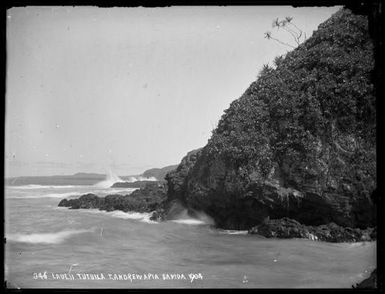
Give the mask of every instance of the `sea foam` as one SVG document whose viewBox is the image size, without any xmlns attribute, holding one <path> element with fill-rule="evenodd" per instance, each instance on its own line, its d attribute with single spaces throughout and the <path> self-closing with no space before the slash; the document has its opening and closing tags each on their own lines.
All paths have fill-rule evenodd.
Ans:
<svg viewBox="0 0 385 294">
<path fill-rule="evenodd" d="M 112 172 L 111 169 L 110 169 L 107 174 L 105 180 L 102 181 L 95 184 L 94 186 L 98 187 L 99 188 L 109 188 L 114 184 L 118 182 L 130 182 L 128 183 L 139 181 L 156 181 L 158 180 L 154 177 L 132 176 L 127 180 L 124 180 Z"/>
<path fill-rule="evenodd" d="M 135 220 L 151 224 L 157 224 L 158 222 L 150 220 L 151 216 L 152 216 L 152 212 L 148 213 L 142 213 L 131 211 L 133 212 L 125 212 L 118 210 L 109 212 L 97 209 L 78 209 L 69 211 L 73 212 L 79 211 L 83 212 L 95 214 L 101 214 L 116 218 Z"/>
<path fill-rule="evenodd" d="M 108 175 L 107 175 L 105 180 L 102 181 L 95 184 L 94 186 L 95 186 L 99 188 L 110 188 L 114 183 L 119 182 L 123 182 L 123 180 L 118 176 L 113 173 L 111 172 L 113 171 L 109 171 Z"/>
<path fill-rule="evenodd" d="M 35 195 L 21 195 L 9 196 L 6 198 L 12 198 L 29 199 L 48 198 L 64 198 L 74 196 L 79 196 L 83 194 L 84 193 L 74 192 L 67 192 L 65 193 L 51 193 Z"/>
<path fill-rule="evenodd" d="M 158 223 L 149 219 L 152 215 L 152 213 L 148 213 L 130 212 L 117 211 L 113 211 L 111 212 L 107 212 L 107 214 L 109 214 L 113 217 L 121 218 L 125 219 L 129 219 L 138 220 L 142 222 L 156 224 Z"/>
<path fill-rule="evenodd" d="M 92 232 L 92 230 L 67 230 L 63 231 L 54 233 L 44 233 L 22 234 L 11 234 L 6 236 L 7 240 L 17 242 L 37 244 L 41 243 L 42 244 L 58 244 L 69 238 L 74 235 L 88 232 Z"/>
<path fill-rule="evenodd" d="M 207 224 L 204 221 L 196 219 L 191 218 L 189 219 L 182 219 L 172 220 L 172 222 L 183 224 L 192 225 L 200 225 Z"/>
<path fill-rule="evenodd" d="M 74 188 L 78 186 L 70 185 L 44 185 L 28 184 L 30 185 L 12 186 L 6 186 L 7 188 L 14 189 L 28 190 L 33 189 L 63 189 Z"/>
<path fill-rule="evenodd" d="M 134 177 L 136 176 L 132 176 L 125 182 L 129 182 L 144 181 L 156 181 L 158 180 L 154 177 L 146 177 L 140 176 Z"/>
<path fill-rule="evenodd" d="M 248 231 L 246 230 L 223 230 L 222 232 L 226 234 L 235 235 L 247 235 L 248 233 Z"/>
<path fill-rule="evenodd" d="M 194 210 L 193 209 L 194 217 L 190 216 L 187 209 L 183 209 L 180 213 L 175 216 L 173 220 L 170 221 L 181 224 L 192 225 L 214 225 L 214 220 L 209 216 L 203 212 L 202 212 Z"/>
</svg>

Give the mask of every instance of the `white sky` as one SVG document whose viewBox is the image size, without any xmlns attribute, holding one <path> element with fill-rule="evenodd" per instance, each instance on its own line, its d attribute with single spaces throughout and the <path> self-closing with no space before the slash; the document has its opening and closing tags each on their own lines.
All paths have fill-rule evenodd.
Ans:
<svg viewBox="0 0 385 294">
<path fill-rule="evenodd" d="M 271 63 L 275 56 L 285 53 L 289 48 L 264 38 L 264 32 L 271 31 L 282 40 L 289 36 L 275 32 L 271 25 L 274 18 L 292 16 L 296 25 L 306 31 L 308 38 L 318 25 L 337 11 L 339 7 L 320 7 L 308 8 L 245 6 L 238 7 L 113 8 L 79 7 L 37 7 L 13 8 L 7 11 L 7 52 L 5 168 L 6 176 L 67 174 L 79 172 L 104 172 L 109 168 L 121 175 L 138 174 L 149 168 L 177 164 L 188 151 L 204 146 L 223 112 L 232 101 L 240 97 L 257 75 L 264 63 Z"/>
</svg>

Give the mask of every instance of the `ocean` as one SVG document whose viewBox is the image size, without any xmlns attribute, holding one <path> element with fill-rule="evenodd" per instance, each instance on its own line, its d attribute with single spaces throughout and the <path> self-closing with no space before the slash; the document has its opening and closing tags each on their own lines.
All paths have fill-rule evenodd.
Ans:
<svg viewBox="0 0 385 294">
<path fill-rule="evenodd" d="M 376 242 L 344 243 L 329 243 L 298 239 L 268 239 L 254 235 L 247 235 L 247 231 L 231 231 L 217 229 L 202 219 L 183 219 L 158 223 L 150 221 L 150 214 L 126 213 L 120 211 L 106 212 L 85 209 L 75 210 L 57 207 L 61 199 L 78 196 L 87 193 L 94 193 L 99 196 L 115 193 L 124 195 L 131 193 L 133 189 L 112 189 L 102 184 L 92 185 L 30 185 L 5 187 L 5 278 L 11 286 L 22 288 L 350 288 L 367 277 L 376 266 Z"/>
</svg>

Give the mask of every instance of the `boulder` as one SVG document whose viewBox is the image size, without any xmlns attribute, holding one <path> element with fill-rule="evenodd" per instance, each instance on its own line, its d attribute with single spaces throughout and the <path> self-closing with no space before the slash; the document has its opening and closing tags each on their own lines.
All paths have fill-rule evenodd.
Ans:
<svg viewBox="0 0 385 294">
<path fill-rule="evenodd" d="M 352 287 L 354 288 L 371 289 L 377 288 L 377 269 L 374 269 L 368 278 L 367 278 L 361 282 L 357 284 L 355 284 L 357 285 Z"/>
</svg>

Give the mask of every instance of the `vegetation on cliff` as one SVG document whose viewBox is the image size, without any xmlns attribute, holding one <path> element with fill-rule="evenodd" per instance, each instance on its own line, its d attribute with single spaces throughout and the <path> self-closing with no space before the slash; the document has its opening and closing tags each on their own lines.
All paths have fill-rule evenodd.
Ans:
<svg viewBox="0 0 385 294">
<path fill-rule="evenodd" d="M 259 76 L 239 99 L 235 100 L 225 112 L 207 145 L 201 150 L 184 158 L 178 168 L 166 176 L 168 184 L 168 198 L 179 199 L 189 207 L 204 211 L 214 218 L 219 227 L 248 229 L 260 223 L 266 217 L 276 218 L 289 217 L 308 225 L 318 225 L 333 222 L 339 225 L 364 228 L 375 225 L 375 212 L 370 196 L 376 188 L 376 115 L 374 87 L 371 81 L 371 72 L 374 68 L 373 45 L 368 32 L 368 22 L 366 16 L 358 16 L 346 9 L 341 9 L 315 31 L 312 37 L 284 56 L 276 58 L 274 67 L 264 67 Z"/>
</svg>

